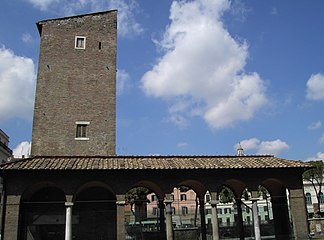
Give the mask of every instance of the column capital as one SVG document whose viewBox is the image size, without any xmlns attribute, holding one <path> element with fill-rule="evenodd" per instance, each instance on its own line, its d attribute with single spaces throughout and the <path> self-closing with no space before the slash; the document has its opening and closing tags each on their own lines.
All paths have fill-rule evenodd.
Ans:
<svg viewBox="0 0 324 240">
<path fill-rule="evenodd" d="M 212 200 L 209 202 L 212 206 L 217 206 L 215 205 L 219 204 L 220 201 L 218 200 Z"/>
<path fill-rule="evenodd" d="M 118 200 L 120 201 L 116 201 L 116 205 L 126 205 L 126 201 L 124 200 Z"/>
<path fill-rule="evenodd" d="M 65 206 L 67 207 L 71 207 L 75 204 L 72 202 L 65 202 Z"/>
</svg>

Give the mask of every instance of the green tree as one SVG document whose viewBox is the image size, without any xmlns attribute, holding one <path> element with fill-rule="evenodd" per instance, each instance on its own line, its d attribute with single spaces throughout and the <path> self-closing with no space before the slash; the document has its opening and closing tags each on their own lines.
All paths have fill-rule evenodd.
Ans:
<svg viewBox="0 0 324 240">
<path fill-rule="evenodd" d="M 135 216 L 136 216 L 133 210 L 133 206 L 139 204 L 143 203 L 141 202 L 148 202 L 147 195 L 152 192 L 148 189 L 143 187 L 135 187 L 128 191 L 125 196 L 126 203 L 131 205 L 131 210 L 134 215 Z"/>
<path fill-rule="evenodd" d="M 219 194 L 219 199 L 221 203 L 228 203 L 233 202 L 235 198 L 234 194 L 228 187 L 224 186 L 223 186 Z"/>
<path fill-rule="evenodd" d="M 304 172 L 303 176 L 304 180 L 309 181 L 312 185 L 314 189 L 317 199 L 317 211 L 315 212 L 315 216 L 321 216 L 320 208 L 322 189 L 323 183 L 324 165 L 322 160 L 317 160 L 319 161 L 312 161 L 306 162 L 313 166 L 314 167 Z"/>
</svg>

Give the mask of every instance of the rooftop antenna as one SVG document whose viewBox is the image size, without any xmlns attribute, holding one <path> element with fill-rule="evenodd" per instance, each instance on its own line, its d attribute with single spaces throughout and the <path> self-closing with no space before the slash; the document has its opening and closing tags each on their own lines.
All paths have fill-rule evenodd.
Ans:
<svg viewBox="0 0 324 240">
<path fill-rule="evenodd" d="M 237 150 L 237 156 L 244 156 L 245 154 L 244 155 L 244 150 L 241 145 L 240 142 L 239 142 Z"/>
</svg>

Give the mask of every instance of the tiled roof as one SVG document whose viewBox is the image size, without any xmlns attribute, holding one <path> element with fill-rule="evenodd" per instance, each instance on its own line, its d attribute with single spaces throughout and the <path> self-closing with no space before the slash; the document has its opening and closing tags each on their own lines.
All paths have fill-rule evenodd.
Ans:
<svg viewBox="0 0 324 240">
<path fill-rule="evenodd" d="M 264 156 L 121 156 L 89 157 L 72 157 L 66 156 L 40 157 L 28 158 L 11 162 L 1 165 L 0 169 L 3 171 L 16 170 L 103 170 L 146 169 L 219 169 L 249 169 L 272 168 L 309 168 L 309 165 L 300 161 L 287 160 L 268 155 Z"/>
</svg>

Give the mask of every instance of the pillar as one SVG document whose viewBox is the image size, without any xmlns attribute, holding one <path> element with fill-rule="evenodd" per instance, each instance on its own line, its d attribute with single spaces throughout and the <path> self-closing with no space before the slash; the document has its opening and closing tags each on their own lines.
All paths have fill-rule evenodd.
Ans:
<svg viewBox="0 0 324 240">
<path fill-rule="evenodd" d="M 211 201 L 210 202 L 212 210 L 212 219 L 211 217 L 212 224 L 212 228 L 213 240 L 219 240 L 219 230 L 218 223 L 217 208 L 217 204 L 220 202 L 217 199 L 217 192 L 212 192 L 210 193 L 211 197 Z"/>
<path fill-rule="evenodd" d="M 125 195 L 121 194 L 122 195 L 116 195 L 116 213 L 117 231 L 117 240 L 125 240 L 126 231 L 125 228 L 125 203 L 126 205 L 125 199 Z"/>
<path fill-rule="evenodd" d="M 5 226 L 3 239 L 10 240 L 17 240 L 18 238 L 18 225 L 19 219 L 20 199 L 20 195 L 16 196 L 17 195 L 7 195 L 7 199 L 6 203 L 4 225 Z"/>
<path fill-rule="evenodd" d="M 258 196 L 257 198 L 258 192 L 256 191 L 252 191 L 252 199 L 251 197 L 252 204 L 253 222 L 254 232 L 255 240 L 261 240 L 260 224 L 258 214 L 258 208 L 257 204 Z"/>
<path fill-rule="evenodd" d="M 166 239 L 169 240 L 173 240 L 173 233 L 172 216 L 172 209 L 171 205 L 173 201 L 171 199 L 171 194 L 166 194 L 165 206 L 166 210 L 166 217 L 165 215 L 166 223 Z"/>
<path fill-rule="evenodd" d="M 235 199 L 237 210 L 237 215 L 238 227 L 237 225 L 238 229 L 239 237 L 240 240 L 244 240 L 244 229 L 243 222 L 242 205 L 241 207 L 242 203 L 242 202 L 241 198 L 237 198 Z"/>
<path fill-rule="evenodd" d="M 199 206 L 200 214 L 201 226 L 201 230 L 202 240 L 206 240 L 207 239 L 206 232 L 206 227 L 205 210 L 205 203 L 204 198 L 199 198 Z"/>
<path fill-rule="evenodd" d="M 283 240 L 290 239 L 290 223 L 288 207 L 287 200 L 286 190 L 282 189 L 277 195 L 272 195 L 271 198 L 271 202 L 273 214 L 274 221 L 275 235 L 277 240 Z"/>
<path fill-rule="evenodd" d="M 66 216 L 65 233 L 65 240 L 72 240 L 72 211 L 73 203 L 71 202 L 65 202 L 66 210 Z"/>
<path fill-rule="evenodd" d="M 294 235 L 295 239 L 301 240 L 308 239 L 308 231 L 307 214 L 305 202 L 304 192 L 302 188 L 297 188 L 299 189 L 290 189 L 289 192 L 290 207 L 293 226 Z"/>
<path fill-rule="evenodd" d="M 160 233 L 161 239 L 166 239 L 166 233 L 165 216 L 165 206 L 164 201 L 163 199 L 159 199 L 158 202 L 159 209 L 160 215 L 159 214 L 160 229 Z"/>
</svg>

